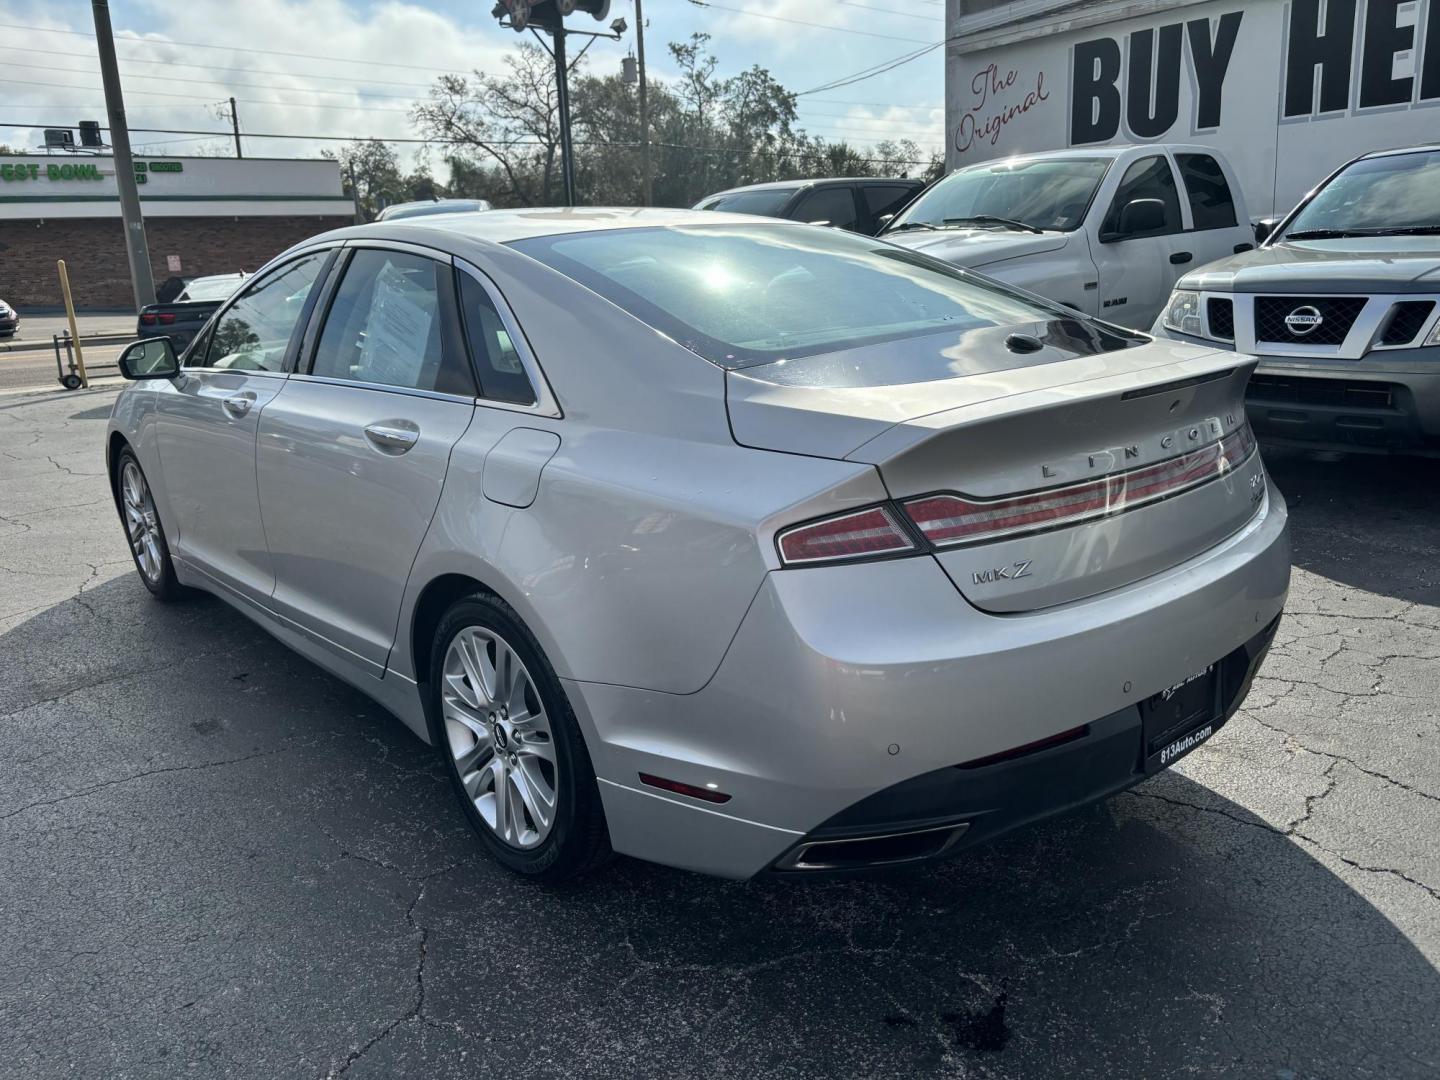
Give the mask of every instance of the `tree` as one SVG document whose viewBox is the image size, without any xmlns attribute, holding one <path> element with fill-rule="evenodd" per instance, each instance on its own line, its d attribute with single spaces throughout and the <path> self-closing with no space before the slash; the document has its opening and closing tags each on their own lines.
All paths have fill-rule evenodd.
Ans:
<svg viewBox="0 0 1440 1080">
<path fill-rule="evenodd" d="M 380 209 L 392 202 L 404 201 L 406 195 L 397 154 L 388 144 L 373 138 L 349 142 L 337 153 L 327 150 L 321 152 L 323 156 L 339 162 L 344 193 L 358 200 L 363 216 L 372 221 Z"/>
<path fill-rule="evenodd" d="M 472 168 L 480 161 L 492 161 L 507 182 L 507 198 L 500 201 L 517 205 L 553 204 L 556 195 L 559 147 L 559 123 L 553 63 L 546 50 L 524 41 L 506 59 L 506 74 L 495 77 L 476 70 L 471 77 L 448 75 L 439 78 L 426 99 L 412 109 L 412 116 L 426 138 L 450 145 L 451 158 L 470 158 Z"/>
</svg>

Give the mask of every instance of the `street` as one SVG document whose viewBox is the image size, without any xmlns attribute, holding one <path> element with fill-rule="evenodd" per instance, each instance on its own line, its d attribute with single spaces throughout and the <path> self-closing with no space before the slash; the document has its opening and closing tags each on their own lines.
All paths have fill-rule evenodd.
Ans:
<svg viewBox="0 0 1440 1080">
<path fill-rule="evenodd" d="M 1018 833 L 921 873 L 827 882 L 724 882 L 620 858 L 598 876 L 552 891 L 517 880 L 483 857 L 432 754 L 378 706 L 291 653 L 218 599 L 157 604 L 136 577 L 108 490 L 101 444 L 114 390 L 0 398 L 0 913 L 0 1077 L 613 1077 L 1425 1077 L 1440 1072 L 1440 510 L 1435 461 L 1267 455 L 1292 512 L 1295 577 L 1276 645 L 1241 714 L 1179 766 L 1104 804 Z"/>
<path fill-rule="evenodd" d="M 17 334 L 0 340 L 0 392 L 54 388 L 59 384 L 51 335 L 68 333 L 68 322 L 63 314 L 30 315 L 25 317 Z M 82 338 L 91 335 L 134 335 L 136 328 L 134 316 L 128 313 L 87 313 L 78 315 L 77 323 Z M 117 373 L 113 365 L 121 347 L 114 345 L 85 346 L 85 363 L 95 369 L 94 376 L 113 379 Z"/>
</svg>

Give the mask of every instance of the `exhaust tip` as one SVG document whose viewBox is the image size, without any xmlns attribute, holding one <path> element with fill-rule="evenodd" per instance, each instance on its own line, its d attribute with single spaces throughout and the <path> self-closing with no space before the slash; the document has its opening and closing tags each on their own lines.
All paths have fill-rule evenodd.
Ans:
<svg viewBox="0 0 1440 1080">
<path fill-rule="evenodd" d="M 793 872 L 854 870 L 907 863 L 933 858 L 945 852 L 969 830 L 969 822 L 870 836 L 803 842 L 776 863 L 774 869 Z"/>
</svg>

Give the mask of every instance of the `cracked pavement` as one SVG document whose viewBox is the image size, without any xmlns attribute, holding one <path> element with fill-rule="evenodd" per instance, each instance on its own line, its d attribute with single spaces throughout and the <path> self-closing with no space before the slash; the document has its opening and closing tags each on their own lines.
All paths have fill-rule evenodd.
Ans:
<svg viewBox="0 0 1440 1080">
<path fill-rule="evenodd" d="M 1296 568 L 1288 614 L 1244 711 L 1176 768 L 1100 806 L 1032 828 L 926 872 L 820 884 L 730 883 L 624 860 L 582 885 L 548 891 L 514 880 L 483 859 L 430 752 L 374 704 L 300 659 L 215 599 L 157 605 L 137 580 L 105 484 L 101 442 L 112 390 L 0 402 L 0 918 L 0 1077 L 599 1077 L 652 1075 L 730 1077 L 1420 1077 L 1440 1074 L 1440 474 L 1436 463 L 1269 455 L 1272 472 L 1291 502 Z"/>
</svg>

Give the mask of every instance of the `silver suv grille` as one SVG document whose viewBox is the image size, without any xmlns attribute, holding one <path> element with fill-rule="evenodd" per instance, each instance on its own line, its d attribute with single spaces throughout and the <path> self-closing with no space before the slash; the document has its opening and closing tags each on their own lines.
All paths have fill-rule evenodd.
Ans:
<svg viewBox="0 0 1440 1080">
<path fill-rule="evenodd" d="M 1321 345 L 1341 345 L 1368 301 L 1364 297 L 1337 297 L 1257 296 L 1254 307 L 1255 333 L 1257 341 Z"/>
</svg>

